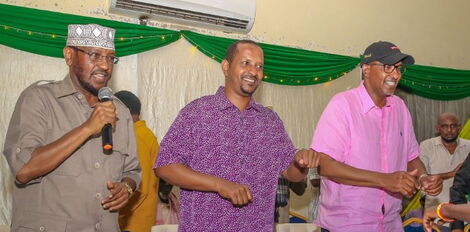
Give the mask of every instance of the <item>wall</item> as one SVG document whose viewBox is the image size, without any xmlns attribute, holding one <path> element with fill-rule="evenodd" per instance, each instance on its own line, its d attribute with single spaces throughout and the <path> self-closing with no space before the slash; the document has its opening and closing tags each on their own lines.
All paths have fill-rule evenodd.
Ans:
<svg viewBox="0 0 470 232">
<path fill-rule="evenodd" d="M 399 45 L 402 50 L 413 55 L 419 64 L 466 69 L 470 69 L 470 59 L 467 54 L 470 49 L 470 31 L 468 27 L 470 2 L 465 0 L 455 0 L 451 3 L 443 0 L 427 0 L 383 2 L 368 0 L 347 1 L 341 0 L 300 0 L 289 2 L 278 0 L 258 0 L 256 21 L 252 30 L 248 35 L 224 34 L 203 29 L 193 29 L 198 32 L 235 38 L 251 38 L 263 42 L 312 50 L 354 56 L 358 56 L 369 43 L 379 40 L 389 40 Z M 112 86 L 114 90 L 129 89 L 141 96 L 144 107 L 143 116 L 161 140 L 179 110 L 190 101 L 200 96 L 213 93 L 219 85 L 223 85 L 223 78 L 218 64 L 198 52 L 186 41 L 182 40 L 168 46 L 140 54 L 122 58 L 114 73 Z M 264 83 L 254 96 L 258 101 L 266 105 L 271 105 L 284 121 L 287 131 L 297 147 L 309 147 L 313 129 L 329 99 L 336 93 L 357 86 L 360 79 L 357 69 L 332 82 L 319 85 L 299 87 L 283 86 Z M 66 74 L 67 69 L 62 59 L 52 58 L 23 52 L 0 45 L 0 70 L 3 75 L 0 79 L 0 97 L 3 110 L 0 114 L 0 148 L 3 148 L 4 137 L 14 104 L 22 89 L 34 81 L 42 79 L 61 79 Z M 132 19 L 108 13 L 108 1 L 91 0 L 75 1 L 41 0 L 0 0 L 3 3 L 48 10 L 136 23 L 137 19 Z M 418 136 L 420 139 L 432 136 L 432 130 L 420 122 L 433 122 L 436 115 L 448 105 L 455 105 L 450 109 L 460 109 L 459 115 L 466 118 L 470 117 L 470 100 L 466 100 L 452 103 L 427 100 L 414 96 L 403 94 L 406 101 L 422 107 L 422 100 L 427 104 L 442 106 L 431 109 L 420 110 L 414 106 L 414 118 L 427 120 L 415 120 L 415 126 L 425 128 Z M 5 168 L 3 156 L 0 160 L 0 207 L 8 207 L 0 209 L 0 224 L 7 222 L 9 213 L 8 205 L 11 194 L 11 178 Z M 306 214 L 310 191 L 307 191 L 302 198 L 293 196 L 292 205 L 294 211 Z M 187 28 L 160 22 L 151 22 L 151 25 L 172 29 Z"/>
</svg>

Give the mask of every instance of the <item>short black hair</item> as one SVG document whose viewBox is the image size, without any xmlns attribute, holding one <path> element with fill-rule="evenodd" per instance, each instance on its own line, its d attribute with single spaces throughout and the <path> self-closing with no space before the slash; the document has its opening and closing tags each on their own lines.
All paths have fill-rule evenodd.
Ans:
<svg viewBox="0 0 470 232">
<path fill-rule="evenodd" d="M 135 114 L 140 115 L 141 109 L 141 103 L 138 97 L 130 91 L 123 90 L 116 93 L 115 92 L 115 97 L 116 97 L 124 103 L 129 109 L 131 114 Z"/>
<path fill-rule="evenodd" d="M 225 57 L 224 59 L 228 61 L 230 64 L 237 52 L 237 48 L 239 44 L 251 44 L 260 48 L 261 48 L 259 44 L 254 41 L 250 40 L 238 40 L 229 46 L 226 51 Z"/>
</svg>

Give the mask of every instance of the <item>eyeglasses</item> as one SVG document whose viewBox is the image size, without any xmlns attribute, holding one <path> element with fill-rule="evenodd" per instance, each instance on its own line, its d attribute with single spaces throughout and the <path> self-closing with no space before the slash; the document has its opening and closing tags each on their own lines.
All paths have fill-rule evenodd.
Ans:
<svg viewBox="0 0 470 232">
<path fill-rule="evenodd" d="M 399 72 L 397 73 L 403 74 L 406 70 L 406 66 L 404 65 L 392 65 L 384 64 L 372 63 L 368 65 L 377 66 L 383 66 L 384 70 L 384 72 L 388 73 L 392 73 L 395 69 Z"/>
<path fill-rule="evenodd" d="M 452 129 L 450 130 L 452 130 L 461 128 L 460 127 L 460 125 L 456 124 L 443 124 L 439 125 L 442 130 Z"/>
<path fill-rule="evenodd" d="M 90 52 L 80 49 L 76 47 L 69 47 L 71 48 L 84 53 L 87 54 L 92 62 L 96 62 L 103 58 L 109 63 L 117 64 L 119 60 L 119 58 L 115 56 L 103 56 L 98 53 L 94 52 Z"/>
</svg>

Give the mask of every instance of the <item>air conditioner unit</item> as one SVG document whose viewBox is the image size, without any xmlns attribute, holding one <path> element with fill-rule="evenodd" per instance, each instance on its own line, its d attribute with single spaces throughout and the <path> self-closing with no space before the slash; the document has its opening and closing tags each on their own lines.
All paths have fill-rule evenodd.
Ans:
<svg viewBox="0 0 470 232">
<path fill-rule="evenodd" d="M 227 32 L 248 33 L 252 28 L 254 21 L 256 9 L 256 0 L 111 0 L 110 12 L 140 18 L 145 17 L 166 22 L 180 24 L 190 26 L 208 28 Z"/>
</svg>

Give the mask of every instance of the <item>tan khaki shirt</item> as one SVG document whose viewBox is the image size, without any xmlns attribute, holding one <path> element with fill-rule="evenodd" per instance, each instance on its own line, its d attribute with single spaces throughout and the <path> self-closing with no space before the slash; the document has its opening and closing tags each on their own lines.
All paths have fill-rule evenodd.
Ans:
<svg viewBox="0 0 470 232">
<path fill-rule="evenodd" d="M 450 154 L 446 147 L 442 143 L 441 136 L 436 136 L 438 137 L 431 138 L 421 142 L 420 147 L 421 152 L 420 154 L 420 158 L 425 166 L 428 173 L 431 174 L 437 174 L 449 172 L 453 170 L 466 159 L 470 151 L 470 141 L 462 138 L 458 138 L 457 143 L 457 147 L 454 152 L 454 154 Z M 450 178 L 443 181 L 443 188 L 441 193 L 436 196 L 426 196 L 426 207 L 430 206 L 434 206 L 444 202 L 449 202 L 449 191 L 453 183 L 454 178 Z"/>
<path fill-rule="evenodd" d="M 24 185 L 15 184 L 13 198 L 12 231 L 31 231 L 23 228 L 29 228 L 35 231 L 71 231 L 75 232 L 96 231 L 119 231 L 117 213 L 102 209 L 101 201 L 108 196 L 109 192 L 106 186 L 106 181 L 120 182 L 123 177 L 133 178 L 138 185 L 140 181 L 140 167 L 136 152 L 136 147 L 133 123 L 129 111 L 121 101 L 114 100 L 119 117 L 113 134 L 114 151 L 109 155 L 103 154 L 101 136 L 91 137 L 66 160 L 51 172 Z M 61 137 L 66 133 L 84 123 L 89 117 L 93 110 L 88 104 L 84 96 L 75 89 L 68 75 L 64 80 L 55 82 L 37 82 L 24 90 L 17 102 L 7 133 L 4 149 L 4 154 L 14 174 L 30 159 L 32 153 L 36 148 L 49 144 Z"/>
</svg>

